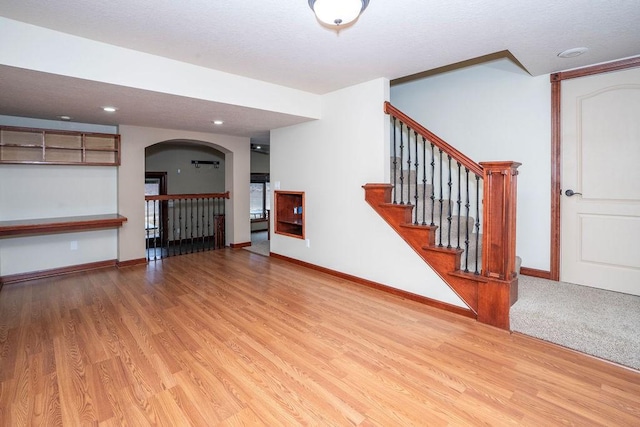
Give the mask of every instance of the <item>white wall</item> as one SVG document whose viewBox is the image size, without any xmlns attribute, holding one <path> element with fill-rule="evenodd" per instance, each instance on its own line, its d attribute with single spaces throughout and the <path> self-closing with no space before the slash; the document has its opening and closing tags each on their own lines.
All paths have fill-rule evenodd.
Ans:
<svg viewBox="0 0 640 427">
<path fill-rule="evenodd" d="M 383 110 L 383 102 L 388 99 L 389 83 L 385 78 L 371 81 L 322 96 L 322 120 L 271 131 L 271 180 L 272 190 L 279 183 L 282 190 L 305 191 L 306 236 L 310 246 L 303 240 L 271 233 L 271 251 L 282 255 L 459 306 L 466 306 L 413 250 L 386 223 L 365 201 L 362 186 L 367 183 L 383 183 L 389 177 L 389 121 Z"/>
<path fill-rule="evenodd" d="M 224 153 L 214 149 L 209 146 L 161 143 L 146 148 L 146 156 L 145 167 L 147 172 L 167 172 L 167 194 L 211 193 L 224 192 L 225 188 L 224 178 L 225 174 L 225 168 Z M 219 162 L 217 169 L 214 165 L 202 164 L 197 168 L 190 162 L 194 160 Z"/>
<path fill-rule="evenodd" d="M 550 85 L 548 76 L 532 77 L 507 59 L 502 59 L 398 85 L 391 87 L 391 100 L 392 104 L 477 162 L 500 160 L 513 160 L 521 163 L 518 179 L 517 232 L 517 253 L 522 259 L 523 266 L 548 271 L 550 267 L 550 113 Z"/>
<path fill-rule="evenodd" d="M 0 220 L 45 218 L 113 213 L 117 213 L 117 168 L 97 166 L 25 165 L 2 164 L 0 168 Z M 0 239 L 0 276 L 10 275 L 114 259 L 117 257 L 117 232 L 112 229 L 77 233 L 65 233 Z M 6 116 L 0 116 L 0 125 L 96 132 L 114 132 L 115 128 L 111 127 Z M 72 250 L 72 241 L 78 249 Z"/>
<path fill-rule="evenodd" d="M 0 220 L 7 220 L 64 217 L 69 216 L 117 213 L 116 167 L 37 165 L 0 165 Z M 102 230 L 79 233 L 65 233 L 42 236 L 7 238 L 0 239 L 0 275 L 3 276 L 100 261 L 117 259 L 117 235 L 115 230 Z M 77 242 L 77 249 L 72 249 L 71 242 Z"/>
<path fill-rule="evenodd" d="M 270 154 L 259 153 L 251 150 L 251 173 L 270 173 Z"/>
</svg>

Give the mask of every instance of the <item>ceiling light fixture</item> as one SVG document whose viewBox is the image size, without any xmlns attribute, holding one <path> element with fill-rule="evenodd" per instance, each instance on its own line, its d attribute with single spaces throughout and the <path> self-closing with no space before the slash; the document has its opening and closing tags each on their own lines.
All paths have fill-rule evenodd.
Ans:
<svg viewBox="0 0 640 427">
<path fill-rule="evenodd" d="M 579 56 L 588 51 L 588 48 L 584 47 L 579 47 L 577 48 L 567 49 L 567 50 L 560 52 L 557 56 L 561 58 L 571 58 Z"/>
<path fill-rule="evenodd" d="M 64 121 L 70 121 L 71 119 L 71 117 L 67 115 L 59 115 L 61 116 L 57 116 L 59 120 Z"/>
<path fill-rule="evenodd" d="M 221 120 L 213 120 L 213 124 L 216 125 L 222 125 L 224 122 Z"/>
<path fill-rule="evenodd" d="M 112 113 L 117 111 L 117 108 L 112 106 L 105 106 L 101 108 L 103 109 L 103 111 Z"/>
<path fill-rule="evenodd" d="M 346 25 L 357 19 L 369 4 L 369 0 L 308 0 L 308 4 L 315 14 L 318 20 L 327 25 L 337 27 Z"/>
</svg>

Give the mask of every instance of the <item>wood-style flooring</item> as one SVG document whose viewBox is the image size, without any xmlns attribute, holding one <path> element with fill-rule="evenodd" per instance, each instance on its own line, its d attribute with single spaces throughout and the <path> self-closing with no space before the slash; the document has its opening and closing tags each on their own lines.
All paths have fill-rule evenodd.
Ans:
<svg viewBox="0 0 640 427">
<path fill-rule="evenodd" d="M 640 373 L 537 340 L 495 329 L 468 319 L 276 259 L 272 259 L 241 250 L 228 249 L 176 257 L 120 270 L 111 268 L 5 286 L 0 293 L 0 426 L 64 425 L 139 426 L 152 425 L 181 426 L 293 426 L 297 425 L 350 426 L 528 425 L 533 426 L 573 425 L 640 426 Z"/>
</svg>

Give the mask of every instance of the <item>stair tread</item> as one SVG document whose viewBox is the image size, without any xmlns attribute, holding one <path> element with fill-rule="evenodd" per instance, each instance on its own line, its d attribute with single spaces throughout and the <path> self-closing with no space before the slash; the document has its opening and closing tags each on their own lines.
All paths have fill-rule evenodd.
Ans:
<svg viewBox="0 0 640 427">
<path fill-rule="evenodd" d="M 416 228 L 433 229 L 437 227 L 438 226 L 433 226 L 426 224 L 415 224 L 411 222 L 410 223 L 406 223 L 400 224 L 401 227 L 412 228 Z"/>
</svg>

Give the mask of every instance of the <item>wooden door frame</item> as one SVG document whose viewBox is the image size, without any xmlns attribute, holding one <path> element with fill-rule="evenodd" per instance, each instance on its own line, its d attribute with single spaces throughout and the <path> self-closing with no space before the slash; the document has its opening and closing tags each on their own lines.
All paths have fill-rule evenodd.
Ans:
<svg viewBox="0 0 640 427">
<path fill-rule="evenodd" d="M 623 70 L 640 66 L 640 56 L 618 61 L 567 71 L 550 74 L 551 88 L 551 228 L 550 251 L 550 271 L 548 277 L 544 274 L 535 274 L 539 277 L 544 277 L 558 282 L 560 278 L 560 215 L 561 182 L 561 81 L 569 79 Z"/>
<path fill-rule="evenodd" d="M 167 172 L 145 172 L 145 179 L 160 179 L 159 192 L 160 195 L 167 195 Z M 160 206 L 162 219 L 162 223 L 161 230 L 164 230 L 164 233 L 161 233 L 160 245 L 164 245 L 166 243 L 167 235 L 166 231 L 168 228 L 168 203 L 165 201 L 161 201 Z"/>
</svg>

